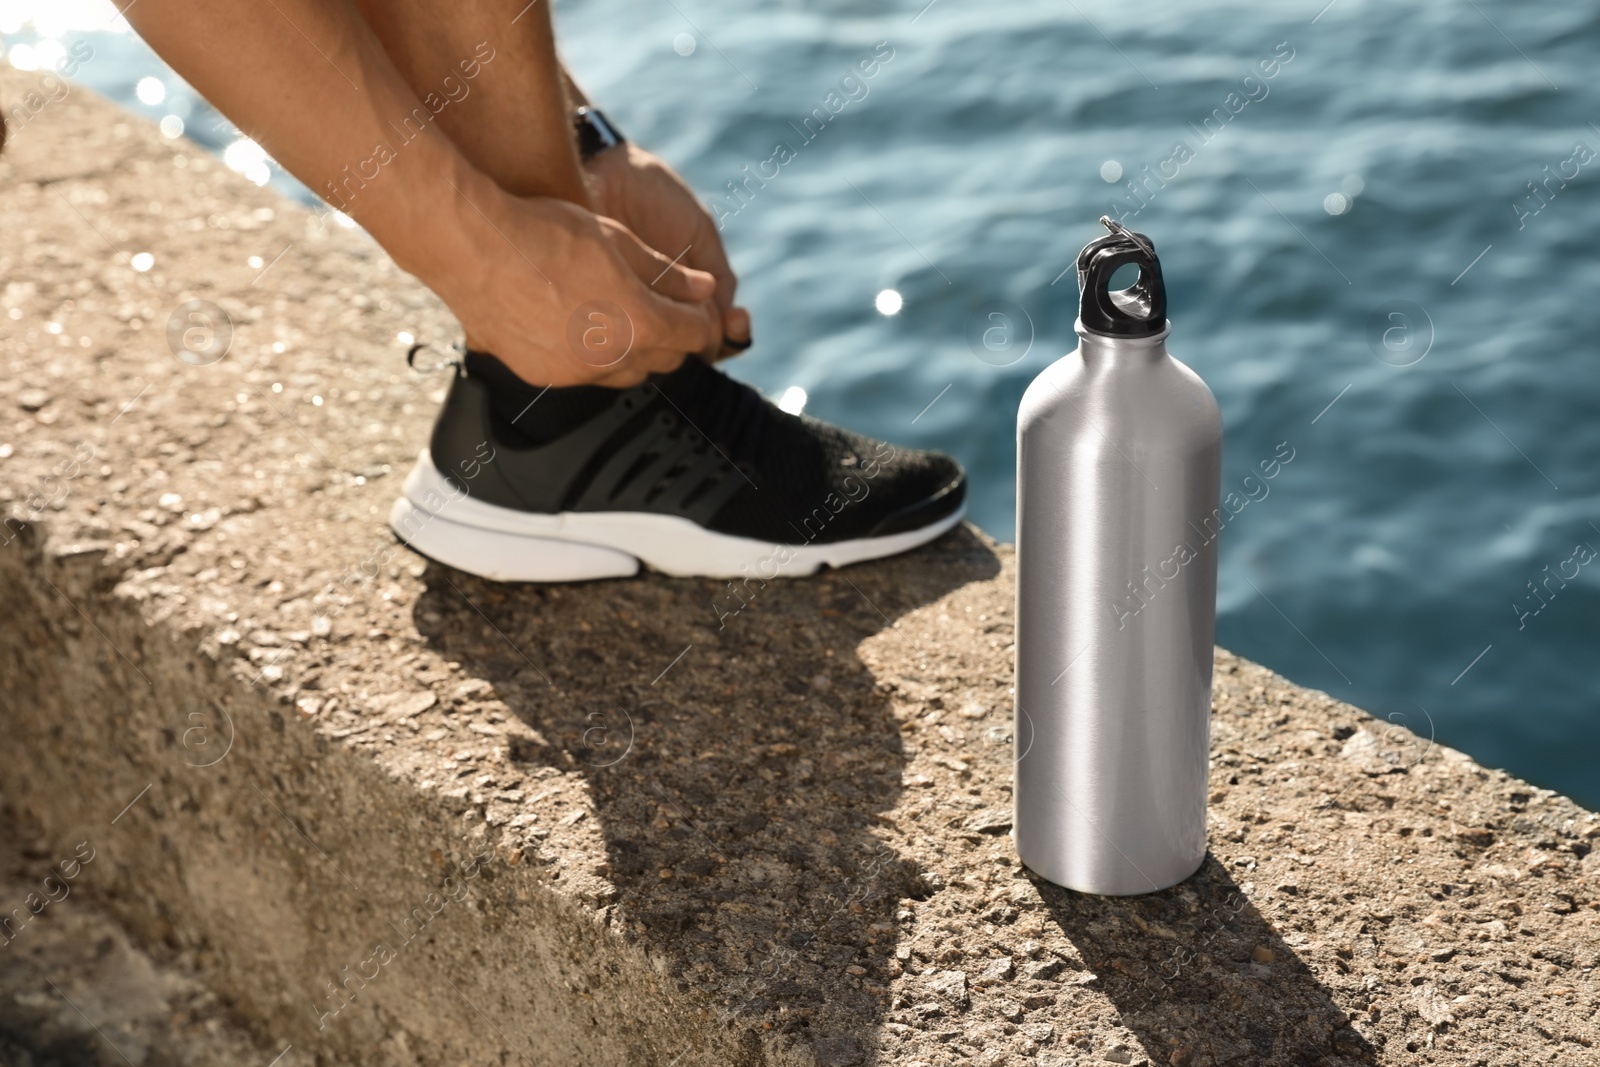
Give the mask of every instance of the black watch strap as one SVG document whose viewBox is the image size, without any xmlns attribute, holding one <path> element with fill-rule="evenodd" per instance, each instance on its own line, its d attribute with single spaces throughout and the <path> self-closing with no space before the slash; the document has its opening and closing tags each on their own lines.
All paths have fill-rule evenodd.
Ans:
<svg viewBox="0 0 1600 1067">
<path fill-rule="evenodd" d="M 625 143 L 625 138 L 598 109 L 582 105 L 573 114 L 574 129 L 581 159 L 586 162 L 608 148 Z"/>
</svg>

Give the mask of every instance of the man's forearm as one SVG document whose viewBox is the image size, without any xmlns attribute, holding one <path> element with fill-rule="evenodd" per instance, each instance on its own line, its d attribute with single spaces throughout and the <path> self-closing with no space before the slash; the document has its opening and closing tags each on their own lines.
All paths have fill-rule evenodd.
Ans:
<svg viewBox="0 0 1600 1067">
<path fill-rule="evenodd" d="M 563 61 L 560 65 L 561 80 L 567 97 L 571 107 L 590 106 L 590 101 L 572 76 Z"/>
<path fill-rule="evenodd" d="M 350 0 L 239 0 L 225 5 L 193 0 L 137 0 L 124 13 L 151 47 L 194 87 L 297 178 L 359 220 L 404 268 L 422 275 L 430 259 L 449 252 L 440 242 L 473 225 L 471 199 L 484 193 L 485 181 L 446 137 L 426 123 L 410 140 L 401 142 L 395 130 L 422 106 Z"/>
<path fill-rule="evenodd" d="M 529 3 L 525 0 L 353 0 L 411 89 L 439 108 L 433 124 L 444 131 L 471 164 L 513 197 L 555 197 L 588 207 L 563 88 L 549 3 Z"/>
</svg>

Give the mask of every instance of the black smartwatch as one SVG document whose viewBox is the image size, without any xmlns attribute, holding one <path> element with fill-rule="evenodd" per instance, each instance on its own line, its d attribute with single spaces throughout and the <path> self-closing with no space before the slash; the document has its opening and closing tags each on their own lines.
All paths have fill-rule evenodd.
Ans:
<svg viewBox="0 0 1600 1067">
<path fill-rule="evenodd" d="M 573 117 L 574 130 L 581 159 L 586 162 L 609 148 L 626 143 L 625 138 L 598 109 L 586 106 L 576 108 Z"/>
</svg>

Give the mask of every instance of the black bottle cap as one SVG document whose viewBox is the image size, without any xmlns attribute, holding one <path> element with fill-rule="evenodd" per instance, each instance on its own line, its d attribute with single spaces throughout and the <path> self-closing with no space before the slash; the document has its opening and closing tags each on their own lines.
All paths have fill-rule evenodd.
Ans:
<svg viewBox="0 0 1600 1067">
<path fill-rule="evenodd" d="M 1152 336 L 1166 329 L 1166 297 L 1161 267 L 1152 243 L 1145 235 L 1133 232 L 1103 215 L 1100 221 L 1112 232 L 1088 244 L 1078 255 L 1077 268 L 1081 294 L 1079 317 L 1085 329 L 1098 334 L 1131 338 Z M 1140 272 L 1137 281 L 1126 290 L 1110 290 L 1110 280 L 1117 269 L 1128 263 L 1137 265 Z"/>
</svg>

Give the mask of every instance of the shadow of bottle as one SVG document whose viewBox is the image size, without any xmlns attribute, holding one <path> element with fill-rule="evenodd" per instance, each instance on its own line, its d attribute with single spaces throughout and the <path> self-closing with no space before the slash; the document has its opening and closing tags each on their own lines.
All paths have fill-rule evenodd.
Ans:
<svg viewBox="0 0 1600 1067">
<path fill-rule="evenodd" d="M 1028 871 L 1048 910 L 1118 1010 L 1121 1023 L 1137 1036 L 1150 1063 L 1175 1067 L 1203 1067 L 1223 1063 L 1320 1067 L 1376 1062 L 1375 1049 L 1352 1027 L 1330 992 L 1269 923 L 1212 855 L 1198 872 L 1180 885 L 1151 895 L 1103 898 L 1063 889 Z M 1093 1050 L 1126 1062 L 1115 1048 Z"/>
</svg>

